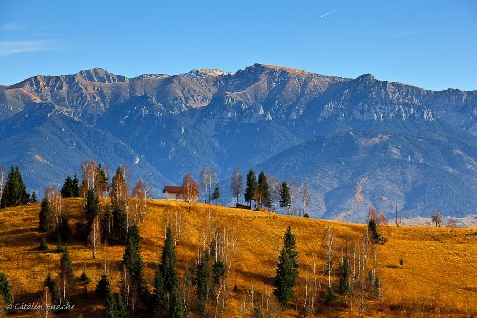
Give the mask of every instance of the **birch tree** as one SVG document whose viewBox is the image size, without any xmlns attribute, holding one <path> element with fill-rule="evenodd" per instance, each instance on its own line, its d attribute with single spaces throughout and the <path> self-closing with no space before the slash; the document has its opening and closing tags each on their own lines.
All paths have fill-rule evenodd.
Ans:
<svg viewBox="0 0 477 318">
<path fill-rule="evenodd" d="M 211 199 L 212 187 L 216 182 L 216 175 L 214 171 L 210 168 L 205 166 L 204 167 L 201 173 L 201 183 L 202 187 L 204 190 L 207 197 L 206 198 L 207 203 L 210 203 Z"/>
<path fill-rule="evenodd" d="M 236 198 L 236 202 L 238 205 L 239 201 L 239 196 L 241 192 L 242 194 L 244 184 L 243 183 L 243 179 L 241 171 L 239 168 L 236 168 L 232 176 L 231 184 L 231 188 L 232 192 Z"/>
<path fill-rule="evenodd" d="M 305 181 L 302 186 L 301 193 L 301 198 L 303 206 L 303 216 L 306 212 L 306 207 L 310 204 L 311 198 L 308 188 L 307 184 Z"/>
</svg>

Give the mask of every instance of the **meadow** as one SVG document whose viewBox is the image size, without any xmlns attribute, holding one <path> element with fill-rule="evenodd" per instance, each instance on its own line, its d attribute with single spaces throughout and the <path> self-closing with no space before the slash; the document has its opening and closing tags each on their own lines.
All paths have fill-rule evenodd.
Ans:
<svg viewBox="0 0 477 318">
<path fill-rule="evenodd" d="M 354 292 L 327 303 L 324 290 L 328 286 L 327 263 L 328 250 L 327 235 L 332 232 L 333 273 L 330 278 L 335 289 L 338 283 L 337 267 L 344 254 L 356 254 L 356 246 L 366 231 L 367 225 L 285 216 L 265 211 L 253 211 L 192 202 L 190 212 L 187 203 L 178 201 L 148 200 L 147 214 L 140 224 L 141 254 L 145 264 L 145 275 L 151 291 L 154 271 L 160 261 L 167 223 L 171 225 L 176 240 L 177 268 L 181 281 L 182 295 L 193 317 L 200 317 L 195 300 L 195 288 L 186 283 L 185 277 L 193 273 L 199 252 L 211 244 L 218 235 L 223 239 L 227 263 L 226 288 L 208 302 L 208 312 L 211 317 L 250 317 L 258 307 L 265 316 L 302 317 L 304 305 L 308 306 L 307 314 L 322 317 L 477 317 L 477 229 L 424 226 L 412 226 L 380 225 L 379 232 L 386 237 L 386 244 L 373 244 L 369 259 L 381 282 L 378 294 Z M 42 235 L 38 230 L 40 204 L 36 203 L 20 207 L 0 209 L 0 272 L 6 273 L 14 298 L 14 304 L 41 304 L 44 290 L 43 283 L 48 273 L 58 275 L 61 254 L 57 253 L 54 239 L 49 239 L 49 250 L 41 252 L 38 248 Z M 70 300 L 74 308 L 69 312 L 58 314 L 59 317 L 102 317 L 103 300 L 94 293 L 97 283 L 105 271 L 111 279 L 113 291 L 119 292 L 120 270 L 125 246 L 101 246 L 94 260 L 92 250 L 83 242 L 73 238 L 66 242 L 74 266 L 77 283 Z M 299 278 L 294 291 L 294 298 L 287 309 L 280 308 L 273 294 L 273 284 L 278 256 L 283 245 L 283 235 L 289 225 L 296 239 L 299 266 Z M 82 199 L 63 199 L 63 207 L 69 216 L 71 229 L 80 216 L 83 205 Z M 9 317 L 38 317 L 39 310 L 16 309 Z M 79 278 L 83 271 L 92 279 L 85 292 Z"/>
</svg>

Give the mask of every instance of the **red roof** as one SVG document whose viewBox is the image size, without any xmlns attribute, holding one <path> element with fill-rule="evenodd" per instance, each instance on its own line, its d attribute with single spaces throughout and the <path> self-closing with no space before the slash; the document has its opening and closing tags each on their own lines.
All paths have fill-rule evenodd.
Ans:
<svg viewBox="0 0 477 318">
<path fill-rule="evenodd" d="M 181 193 L 183 189 L 183 187 L 181 186 L 164 186 L 163 193 Z"/>
</svg>

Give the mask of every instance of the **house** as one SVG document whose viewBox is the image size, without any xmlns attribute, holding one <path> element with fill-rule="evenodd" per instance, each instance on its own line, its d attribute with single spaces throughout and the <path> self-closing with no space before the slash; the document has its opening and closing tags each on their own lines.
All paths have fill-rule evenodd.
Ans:
<svg viewBox="0 0 477 318">
<path fill-rule="evenodd" d="M 182 193 L 183 187 L 181 186 L 164 186 L 163 192 L 164 194 L 164 199 L 169 200 L 182 200 L 183 198 Z"/>
</svg>

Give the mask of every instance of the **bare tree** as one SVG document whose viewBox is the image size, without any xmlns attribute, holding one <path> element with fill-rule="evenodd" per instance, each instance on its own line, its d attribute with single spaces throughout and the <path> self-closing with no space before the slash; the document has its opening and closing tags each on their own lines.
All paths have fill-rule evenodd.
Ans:
<svg viewBox="0 0 477 318">
<path fill-rule="evenodd" d="M 310 202 L 311 201 L 311 197 L 309 192 L 308 187 L 306 182 L 304 182 L 302 186 L 301 195 L 301 197 L 303 205 L 303 214 L 307 213 L 306 212 L 306 208 Z"/>
<path fill-rule="evenodd" d="M 333 241 L 334 239 L 332 230 L 330 226 L 326 229 L 326 231 L 324 243 L 325 250 L 327 263 L 326 266 L 326 273 L 328 277 L 328 288 L 332 288 L 331 283 L 332 267 L 333 257 L 334 259 Z"/>
<path fill-rule="evenodd" d="M 0 201 L 1 201 L 3 194 L 3 189 L 5 181 L 6 173 L 6 168 L 4 166 L 0 166 Z"/>
<path fill-rule="evenodd" d="M 290 207 L 293 206 L 293 205 L 297 198 L 298 194 L 298 188 L 293 180 L 292 180 L 288 182 L 288 185 L 290 193 Z"/>
<path fill-rule="evenodd" d="M 240 169 L 236 168 L 232 176 L 231 185 L 231 189 L 236 198 L 236 202 L 238 205 L 239 201 L 239 196 L 241 192 L 242 194 L 244 186 L 242 174 Z"/>
<path fill-rule="evenodd" d="M 101 246 L 101 241 L 100 224 L 98 216 L 96 216 L 93 220 L 91 227 L 90 233 L 88 237 L 88 243 L 90 247 L 91 245 L 93 252 L 93 259 L 97 258 L 96 257 L 96 252 L 98 247 Z"/>
<path fill-rule="evenodd" d="M 431 218 L 432 222 L 435 223 L 436 227 L 440 227 L 440 226 L 442 223 L 442 219 L 438 210 L 435 210 L 435 211 L 432 217 Z"/>
<path fill-rule="evenodd" d="M 81 194 L 85 199 L 88 190 L 93 189 L 101 198 L 104 192 L 108 191 L 108 176 L 109 172 L 107 167 L 104 167 L 100 164 L 96 164 L 95 160 L 89 160 L 81 163 L 82 177 Z"/>
<path fill-rule="evenodd" d="M 57 189 L 57 188 L 53 186 L 48 186 L 45 190 L 44 198 L 48 200 L 49 202 L 50 209 L 52 218 L 54 219 L 55 223 L 55 230 L 58 231 L 60 225 L 62 213 L 62 198 L 61 194 Z"/>
<path fill-rule="evenodd" d="M 270 190 L 271 198 L 273 205 L 274 210 L 276 206 L 280 204 L 279 201 L 281 197 L 281 185 L 278 179 L 269 175 L 267 177 L 267 181 L 269 182 L 269 186 Z"/>
<path fill-rule="evenodd" d="M 211 195 L 212 187 L 216 182 L 216 175 L 214 171 L 210 168 L 209 168 L 205 166 L 204 167 L 201 173 L 201 182 L 202 186 L 207 196 L 206 200 L 209 204 L 211 200 Z"/>
</svg>

